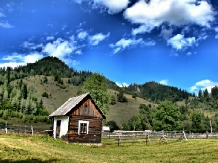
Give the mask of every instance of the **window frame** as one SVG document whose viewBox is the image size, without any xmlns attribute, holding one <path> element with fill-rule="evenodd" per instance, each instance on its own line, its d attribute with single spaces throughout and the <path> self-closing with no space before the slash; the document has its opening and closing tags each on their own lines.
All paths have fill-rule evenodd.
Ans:
<svg viewBox="0 0 218 163">
<path fill-rule="evenodd" d="M 84 135 L 88 134 L 89 130 L 89 121 L 85 120 L 79 120 L 78 123 L 78 135 Z M 82 127 L 84 127 L 83 124 L 85 124 L 86 125 L 85 132 L 80 132 L 82 131 Z"/>
</svg>

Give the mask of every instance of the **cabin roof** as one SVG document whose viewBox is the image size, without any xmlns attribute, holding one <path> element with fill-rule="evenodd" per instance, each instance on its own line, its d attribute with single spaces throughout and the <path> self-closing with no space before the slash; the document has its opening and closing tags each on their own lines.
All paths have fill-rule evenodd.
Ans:
<svg viewBox="0 0 218 163">
<path fill-rule="evenodd" d="M 95 103 L 90 94 L 88 93 L 84 93 L 86 94 L 82 94 L 82 95 L 70 98 L 62 105 L 55 111 L 49 115 L 49 117 L 60 116 L 64 116 L 78 105 L 82 100 L 88 96 L 90 96 L 91 100 L 92 100 L 96 107 L 103 117 L 104 119 L 106 118 L 102 111 L 101 111 Z"/>
</svg>

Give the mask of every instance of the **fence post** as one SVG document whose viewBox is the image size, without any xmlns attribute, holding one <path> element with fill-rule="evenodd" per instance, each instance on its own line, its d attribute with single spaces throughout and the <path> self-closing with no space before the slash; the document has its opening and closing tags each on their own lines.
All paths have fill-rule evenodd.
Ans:
<svg viewBox="0 0 218 163">
<path fill-rule="evenodd" d="M 7 135 L 7 120 L 6 122 L 6 126 L 5 131 Z"/>
<path fill-rule="evenodd" d="M 31 129 L 32 135 L 33 137 L 33 126 L 31 124 Z"/>
<path fill-rule="evenodd" d="M 147 132 L 146 137 L 146 145 L 147 145 L 149 141 L 150 143 L 149 135 Z"/>
<path fill-rule="evenodd" d="M 121 143 L 120 134 L 118 137 L 118 145 L 122 144 Z"/>
</svg>

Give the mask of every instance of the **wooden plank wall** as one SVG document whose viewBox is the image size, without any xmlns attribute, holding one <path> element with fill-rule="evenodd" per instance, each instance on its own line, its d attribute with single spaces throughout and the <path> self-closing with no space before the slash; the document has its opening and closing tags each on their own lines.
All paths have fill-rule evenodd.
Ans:
<svg viewBox="0 0 218 163">
<path fill-rule="evenodd" d="M 89 116 L 102 118 L 102 116 L 101 114 L 98 110 L 94 104 L 91 99 L 87 98 L 83 100 L 80 105 L 74 108 L 71 114 L 74 115 L 78 115 Z"/>
<path fill-rule="evenodd" d="M 96 117 L 85 116 L 71 115 L 69 121 L 68 139 L 69 144 L 70 142 L 79 143 L 101 143 L 101 137 L 102 121 L 101 119 Z M 78 135 L 78 121 L 80 120 L 85 120 L 89 121 L 89 130 L 88 134 L 84 134 Z"/>
</svg>

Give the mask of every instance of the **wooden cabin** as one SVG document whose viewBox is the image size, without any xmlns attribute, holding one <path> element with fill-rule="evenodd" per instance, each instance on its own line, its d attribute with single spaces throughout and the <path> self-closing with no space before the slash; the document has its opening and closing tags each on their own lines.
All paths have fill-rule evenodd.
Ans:
<svg viewBox="0 0 218 163">
<path fill-rule="evenodd" d="M 69 99 L 61 106 L 55 111 L 51 114 L 48 116 L 53 119 L 53 137 L 56 138 L 62 138 L 68 142 L 71 143 L 101 143 L 101 142 L 102 120 L 107 118 L 105 116 L 100 109 L 96 104 L 89 93 L 88 93 L 75 97 L 73 97 Z"/>
</svg>

